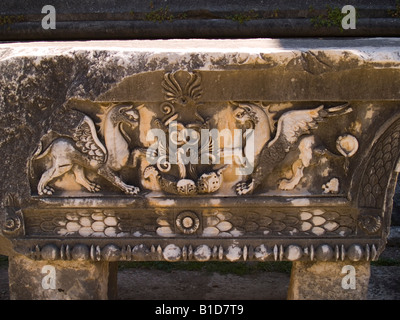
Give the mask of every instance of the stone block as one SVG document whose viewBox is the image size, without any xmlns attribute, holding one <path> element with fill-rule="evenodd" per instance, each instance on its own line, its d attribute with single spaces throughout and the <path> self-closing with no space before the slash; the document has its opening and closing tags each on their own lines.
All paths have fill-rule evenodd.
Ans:
<svg viewBox="0 0 400 320">
<path fill-rule="evenodd" d="M 389 231 L 395 185 L 399 170 L 400 140 L 400 66 L 398 38 L 334 40 L 294 39 L 123 41 L 0 43 L 0 151 L 3 163 L 0 172 L 0 231 L 9 252 L 30 258 L 11 258 L 11 291 L 18 291 L 19 274 L 31 269 L 22 280 L 40 290 L 31 297 L 53 298 L 50 292 L 40 289 L 40 271 L 45 265 L 54 266 L 62 285 L 52 289 L 55 297 L 88 297 L 101 299 L 114 292 L 115 277 L 111 270 L 118 261 L 282 261 L 295 261 L 293 278 L 302 284 L 312 280 L 306 274 L 317 274 L 320 261 L 327 275 L 346 261 L 360 265 L 376 260 L 385 248 Z M 74 275 L 87 285 L 69 281 Z M 312 296 L 300 290 L 294 297 Z M 100 282 L 91 280 L 97 271 Z M 84 292 L 76 291 L 81 284 Z"/>
<path fill-rule="evenodd" d="M 15 300 L 104 300 L 110 297 L 115 299 L 115 288 L 112 288 L 116 281 L 116 270 L 106 262 L 71 261 L 35 261 L 23 256 L 19 255 L 9 258 L 9 273 L 10 299 Z M 110 277 L 115 279 L 110 281 Z M 108 286 L 111 281 L 111 287 Z"/>
<path fill-rule="evenodd" d="M 370 262 L 363 262 L 342 261 L 338 262 L 293 262 L 288 295 L 288 300 L 365 300 L 367 297 L 368 285 L 370 277 Z"/>
</svg>

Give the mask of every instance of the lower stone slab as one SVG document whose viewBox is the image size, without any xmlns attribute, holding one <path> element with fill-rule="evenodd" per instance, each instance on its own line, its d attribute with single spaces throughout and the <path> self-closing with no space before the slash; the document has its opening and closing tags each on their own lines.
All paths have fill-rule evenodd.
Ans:
<svg viewBox="0 0 400 320">
<path fill-rule="evenodd" d="M 43 261 L 34 261 L 23 256 L 15 256 L 9 258 L 9 268 L 10 300 L 104 300 L 115 297 L 113 290 L 113 282 L 116 282 L 116 277 L 109 273 L 116 273 L 116 268 L 105 262 L 97 262 L 79 261 L 67 262 L 59 261 L 55 262 Z"/>
<path fill-rule="evenodd" d="M 339 262 L 293 262 L 288 297 L 289 300 L 365 300 L 367 296 L 368 287 L 370 276 L 370 266 L 369 262 L 361 262 L 341 261 Z"/>
</svg>

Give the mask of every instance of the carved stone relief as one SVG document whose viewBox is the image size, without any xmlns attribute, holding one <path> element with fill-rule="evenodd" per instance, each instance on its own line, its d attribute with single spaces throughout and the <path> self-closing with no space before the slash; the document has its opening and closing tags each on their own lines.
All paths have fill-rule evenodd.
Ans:
<svg viewBox="0 0 400 320">
<path fill-rule="evenodd" d="M 27 224 L 27 233 L 34 237 L 49 237 L 53 236 L 74 237 L 98 237 L 102 238 L 113 237 L 150 237 L 159 236 L 163 238 L 176 237 L 180 235 L 208 238 L 212 237 L 227 238 L 279 236 L 302 237 L 316 237 L 320 236 L 343 237 L 356 234 L 356 226 L 357 222 L 354 217 L 356 213 L 355 209 L 346 208 L 340 209 L 331 207 L 316 209 L 306 208 L 295 208 L 297 209 L 277 208 L 272 209 L 262 208 L 245 208 L 189 210 L 171 209 L 157 209 L 153 211 L 143 210 L 136 211 L 109 209 L 100 210 L 96 209 L 62 210 L 51 211 L 43 210 L 38 213 L 27 211 L 25 220 Z"/>
<path fill-rule="evenodd" d="M 42 141 L 31 160 L 32 164 L 43 159 L 46 170 L 41 175 L 40 179 L 37 186 L 37 191 L 39 195 L 53 195 L 54 189 L 48 185 L 56 179 L 68 173 L 72 172 L 76 182 L 90 192 L 100 192 L 101 186 L 88 180 L 85 173 L 85 168 L 94 171 L 100 176 L 127 194 L 137 194 L 140 188 L 124 183 L 116 173 L 124 167 L 128 166 L 135 167 L 136 161 L 136 152 L 131 152 L 128 148 L 128 142 L 129 138 L 124 132 L 124 124 L 132 129 L 136 129 L 138 125 L 139 116 L 137 111 L 131 106 L 116 104 L 104 109 L 103 113 L 98 115 L 101 119 L 99 126 L 99 130 L 103 143 L 99 138 L 93 120 L 87 116 L 83 117 L 82 121 L 73 133 L 71 137 L 59 137 L 51 141 L 49 145 L 44 147 Z"/>
<path fill-rule="evenodd" d="M 361 181 L 358 197 L 358 204 L 361 210 L 358 220 L 358 225 L 363 232 L 369 235 L 373 235 L 382 230 L 385 220 L 387 229 L 390 225 L 390 213 L 392 206 L 392 200 L 393 194 L 385 197 L 386 191 L 392 182 L 395 168 L 398 160 L 400 129 L 400 121 L 397 120 L 382 134 L 372 147 L 370 156 L 369 156 L 365 171 Z"/>
<path fill-rule="evenodd" d="M 315 133 L 321 122 L 345 116 L 354 110 L 347 104 L 330 107 L 322 105 L 317 107 L 274 111 L 270 104 L 262 102 L 202 102 L 202 77 L 200 73 L 177 72 L 165 74 L 160 86 L 166 99 L 160 103 L 125 102 L 117 103 L 99 103 L 89 112 L 90 107 L 83 107 L 81 123 L 66 137 L 51 131 L 43 136 L 30 162 L 33 192 L 40 196 L 69 196 L 68 190 L 103 194 L 116 189 L 128 195 L 137 195 L 152 191 L 167 195 L 190 196 L 211 194 L 218 195 L 240 196 L 261 193 L 302 190 L 315 193 L 300 186 L 301 182 L 307 181 L 306 169 L 315 165 L 316 158 L 324 152 L 332 154 L 321 141 L 317 141 Z M 337 174 L 342 175 L 347 172 L 349 158 L 357 152 L 359 142 L 352 135 L 344 133 L 336 139 L 337 149 L 344 158 L 343 171 Z M 339 193 L 340 177 L 329 175 L 319 189 L 319 194 Z M 275 181 L 269 181 L 276 172 Z M 334 171 L 331 167 L 324 171 Z M 68 178 L 70 182 L 61 183 Z"/>
<path fill-rule="evenodd" d="M 17 246 L 21 252 L 37 259 L 79 259 L 97 261 L 137 260 L 198 261 L 219 260 L 298 261 L 358 259 L 374 260 L 382 247 L 381 236 L 385 218 L 380 209 L 384 204 L 385 186 L 393 170 L 398 152 L 399 124 L 394 124 L 382 135 L 372 136 L 374 155 L 367 159 L 364 155 L 369 146 L 362 142 L 366 137 L 365 123 L 357 122 L 364 109 L 359 103 L 335 102 L 286 102 L 210 99 L 204 89 L 211 76 L 206 72 L 164 72 L 159 82 L 150 82 L 161 98 L 128 100 L 111 95 L 95 101 L 72 99 L 66 104 L 66 113 L 72 113 L 79 121 L 62 133 L 51 128 L 40 138 L 28 162 L 31 199 L 23 205 L 12 199 L 5 208 L 7 215 L 3 231 L 22 243 L 24 235 L 28 244 Z M 367 173 L 355 179 L 354 168 L 362 162 Z"/>
</svg>

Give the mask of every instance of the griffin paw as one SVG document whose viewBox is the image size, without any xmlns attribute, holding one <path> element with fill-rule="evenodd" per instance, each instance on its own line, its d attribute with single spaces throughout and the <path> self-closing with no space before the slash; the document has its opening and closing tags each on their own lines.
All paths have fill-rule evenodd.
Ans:
<svg viewBox="0 0 400 320">
<path fill-rule="evenodd" d="M 143 177 L 147 180 L 149 180 L 151 176 L 157 176 L 159 174 L 157 170 L 154 166 L 149 166 L 147 167 L 146 167 L 143 173 Z"/>
<path fill-rule="evenodd" d="M 50 195 L 52 195 L 53 194 L 55 190 L 52 188 L 48 186 L 46 186 L 45 188 L 44 186 L 43 193 L 43 194 Z"/>
<path fill-rule="evenodd" d="M 249 184 L 245 182 L 242 182 L 237 184 L 235 190 L 236 188 L 236 193 L 239 195 L 245 195 L 251 193 L 253 191 L 252 184 L 252 183 Z"/>
<path fill-rule="evenodd" d="M 89 187 L 89 191 L 95 193 L 95 192 L 99 192 L 101 189 L 101 188 L 98 184 L 92 183 L 91 183 Z"/>
<path fill-rule="evenodd" d="M 132 195 L 137 195 L 140 191 L 139 187 L 131 186 L 129 187 L 124 188 L 124 192 L 127 194 Z"/>
<path fill-rule="evenodd" d="M 41 195 L 52 195 L 54 193 L 54 189 L 48 186 L 45 186 L 43 189 L 38 191 L 38 194 Z"/>
</svg>

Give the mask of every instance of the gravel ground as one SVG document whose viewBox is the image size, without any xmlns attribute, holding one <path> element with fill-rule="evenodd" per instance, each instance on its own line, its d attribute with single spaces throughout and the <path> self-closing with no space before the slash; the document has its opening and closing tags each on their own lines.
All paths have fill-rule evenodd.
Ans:
<svg viewBox="0 0 400 320">
<path fill-rule="evenodd" d="M 118 300 L 137 300 L 141 299 L 150 300 L 279 300 L 286 299 L 286 295 L 289 283 L 289 274 L 274 272 L 267 272 L 242 276 L 230 274 L 223 275 L 216 273 L 205 273 L 197 271 L 174 271 L 167 273 L 163 271 L 157 270 L 150 271 L 146 270 L 140 270 L 128 269 L 120 272 L 118 282 L 119 287 Z"/>
</svg>

